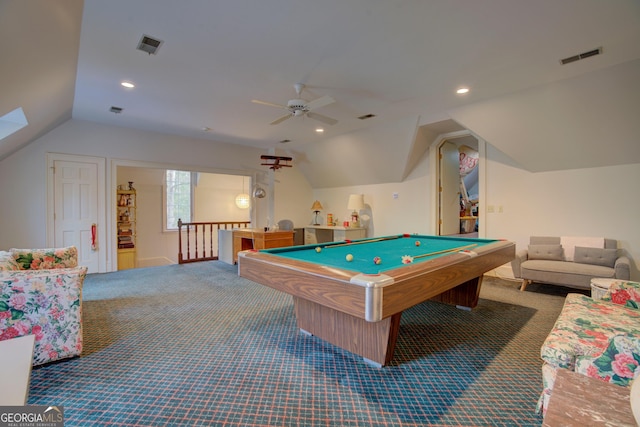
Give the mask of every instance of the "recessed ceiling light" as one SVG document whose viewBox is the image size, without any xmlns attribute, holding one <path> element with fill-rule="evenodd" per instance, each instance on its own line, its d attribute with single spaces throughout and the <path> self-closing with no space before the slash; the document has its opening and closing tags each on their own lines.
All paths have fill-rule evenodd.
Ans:
<svg viewBox="0 0 640 427">
<path fill-rule="evenodd" d="M 136 85 L 131 82 L 127 81 L 122 81 L 120 85 L 126 88 L 134 88 L 135 86 Z"/>
<path fill-rule="evenodd" d="M 210 127 L 205 127 L 207 126 L 203 127 L 202 129 L 204 132 L 208 132 L 212 130 L 211 129 Z"/>
<path fill-rule="evenodd" d="M 462 88 L 457 89 L 456 93 L 459 94 L 465 94 L 469 92 L 469 88 L 465 87 L 460 87 Z"/>
<path fill-rule="evenodd" d="M 315 129 L 316 133 L 323 133 L 324 131 L 324 129 L 322 128 L 317 128 Z"/>
</svg>

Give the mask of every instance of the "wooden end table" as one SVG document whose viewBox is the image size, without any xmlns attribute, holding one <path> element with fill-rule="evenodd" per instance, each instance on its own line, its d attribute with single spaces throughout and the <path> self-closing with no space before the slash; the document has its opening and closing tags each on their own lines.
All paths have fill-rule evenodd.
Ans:
<svg viewBox="0 0 640 427">
<path fill-rule="evenodd" d="M 559 368 L 543 424 L 545 427 L 598 426 L 637 427 L 630 405 L 630 388 L 611 384 L 564 369 Z"/>
</svg>

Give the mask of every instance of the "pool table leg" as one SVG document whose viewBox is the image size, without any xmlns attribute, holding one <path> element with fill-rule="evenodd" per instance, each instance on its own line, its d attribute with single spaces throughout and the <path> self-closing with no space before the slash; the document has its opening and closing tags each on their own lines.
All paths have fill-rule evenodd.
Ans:
<svg viewBox="0 0 640 427">
<path fill-rule="evenodd" d="M 481 276 L 474 278 L 459 285 L 432 298 L 432 300 L 454 305 L 459 308 L 469 310 L 476 307 L 478 303 L 483 276 Z"/>
<path fill-rule="evenodd" d="M 302 332 L 314 335 L 330 343 L 363 357 L 366 363 L 374 366 L 381 367 L 387 364 L 392 360 L 398 335 L 401 316 L 401 312 L 376 322 L 369 322 L 365 320 L 319 304 L 294 296 L 293 299 L 298 326 Z"/>
</svg>

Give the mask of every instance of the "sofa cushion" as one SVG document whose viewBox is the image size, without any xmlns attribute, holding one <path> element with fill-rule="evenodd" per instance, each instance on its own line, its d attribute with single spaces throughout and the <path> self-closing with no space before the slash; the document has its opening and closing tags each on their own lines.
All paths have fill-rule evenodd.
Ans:
<svg viewBox="0 0 640 427">
<path fill-rule="evenodd" d="M 67 269 L 10 271 L 0 273 L 0 340 L 35 334 L 35 343 L 33 364 L 37 365 L 78 355 L 82 352 L 82 287 L 87 271 L 87 266 Z"/>
<path fill-rule="evenodd" d="M 574 262 L 585 264 L 597 265 L 614 268 L 617 257 L 617 249 L 610 249 L 576 246 L 574 254 Z"/>
<path fill-rule="evenodd" d="M 77 267 L 77 249 L 74 245 L 69 247 L 59 248 L 33 249 L 19 249 L 13 248 L 10 250 L 13 256 L 22 269 L 40 270 L 41 269 L 72 268 Z"/>
<path fill-rule="evenodd" d="M 541 358 L 554 367 L 573 369 L 578 356 L 598 356 L 606 349 L 612 336 L 625 335 L 640 336 L 640 311 L 615 304 L 598 300 L 580 294 L 570 293 L 566 298 L 563 308 L 552 330 L 547 337 L 541 348 Z"/>
<path fill-rule="evenodd" d="M 11 252 L 4 251 L 0 251 L 0 271 L 13 271 L 20 270 L 20 266 L 17 262 L 13 256 Z"/>
<path fill-rule="evenodd" d="M 528 245 L 528 254 L 527 258 L 531 260 L 547 260 L 564 261 L 564 255 L 562 246 L 558 244 L 557 245 L 549 244 L 539 244 L 535 245 Z"/>
<path fill-rule="evenodd" d="M 623 386 L 628 386 L 632 380 L 640 374 L 640 338 L 620 335 L 612 338 L 609 343 L 608 347 L 598 357 L 582 356 L 578 357 L 575 370 L 578 373 L 610 383 Z"/>
<path fill-rule="evenodd" d="M 538 260 L 527 260 L 521 264 L 521 269 L 529 271 L 537 271 L 550 274 L 559 273 L 588 277 L 590 279 L 595 277 L 610 278 L 614 278 L 614 269 L 612 268 L 595 265 L 585 264 L 580 264 L 572 262 L 560 261 Z"/>
</svg>

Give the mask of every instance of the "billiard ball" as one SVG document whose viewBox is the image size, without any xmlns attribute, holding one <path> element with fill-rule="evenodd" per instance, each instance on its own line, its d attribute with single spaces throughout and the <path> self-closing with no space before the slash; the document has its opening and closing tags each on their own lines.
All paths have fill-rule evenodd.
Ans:
<svg viewBox="0 0 640 427">
<path fill-rule="evenodd" d="M 421 242 L 419 241 L 415 241 L 415 246 L 420 246 L 421 244 Z"/>
<path fill-rule="evenodd" d="M 373 260 L 374 264 L 378 265 L 381 264 L 381 258 L 376 256 Z"/>
<path fill-rule="evenodd" d="M 319 253 L 322 251 L 322 248 L 320 247 L 316 247 L 315 250 L 318 254 Z"/>
<path fill-rule="evenodd" d="M 350 262 L 353 261 L 353 255 L 351 254 L 347 254 L 345 258 L 346 260 L 346 261 Z"/>
</svg>

